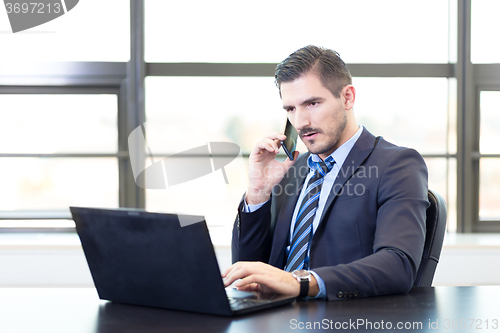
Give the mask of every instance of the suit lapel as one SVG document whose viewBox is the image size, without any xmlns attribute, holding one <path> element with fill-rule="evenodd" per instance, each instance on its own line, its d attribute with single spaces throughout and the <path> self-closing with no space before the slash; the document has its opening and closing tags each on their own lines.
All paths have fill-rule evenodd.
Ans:
<svg viewBox="0 0 500 333">
<path fill-rule="evenodd" d="M 341 169 L 338 174 L 324 208 L 320 221 L 320 225 L 322 224 L 327 212 L 343 188 L 348 179 L 350 179 L 355 172 L 359 167 L 368 157 L 374 149 L 375 137 L 364 128 L 363 131 L 356 143 L 351 150 L 343 164 Z"/>
</svg>

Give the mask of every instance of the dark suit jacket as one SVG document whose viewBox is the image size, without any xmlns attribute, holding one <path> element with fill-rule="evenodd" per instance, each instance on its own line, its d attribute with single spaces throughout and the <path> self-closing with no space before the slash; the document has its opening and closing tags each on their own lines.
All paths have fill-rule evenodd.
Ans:
<svg viewBox="0 0 500 333">
<path fill-rule="evenodd" d="M 344 162 L 328 198 L 318 227 L 312 239 L 310 251 L 310 266 L 325 282 L 328 301 L 348 297 L 361 297 L 406 292 L 412 287 L 421 259 L 424 244 L 426 211 L 429 204 L 427 197 L 427 168 L 420 154 L 414 150 L 393 145 L 382 138 L 376 138 L 365 129 Z M 307 160 L 308 154 L 302 154 L 274 191 L 270 201 L 253 213 L 242 212 L 242 201 L 233 230 L 232 251 L 233 261 L 263 261 L 279 268 L 284 268 L 286 247 L 289 241 L 290 225 L 293 213 L 299 194 L 308 171 Z"/>
</svg>

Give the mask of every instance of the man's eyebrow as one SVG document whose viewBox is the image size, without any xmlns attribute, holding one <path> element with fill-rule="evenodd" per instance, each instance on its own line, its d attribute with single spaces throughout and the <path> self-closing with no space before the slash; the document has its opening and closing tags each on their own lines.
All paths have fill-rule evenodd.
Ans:
<svg viewBox="0 0 500 333">
<path fill-rule="evenodd" d="M 324 98 L 322 97 L 313 97 L 309 98 L 300 103 L 300 105 L 306 105 L 315 102 L 319 102 L 324 101 Z M 283 109 L 287 110 L 295 107 L 293 106 L 284 105 L 283 108 Z"/>
<path fill-rule="evenodd" d="M 313 97 L 309 98 L 301 103 L 301 105 L 305 105 L 315 102 L 319 102 L 324 101 L 324 98 L 320 97 Z"/>
</svg>

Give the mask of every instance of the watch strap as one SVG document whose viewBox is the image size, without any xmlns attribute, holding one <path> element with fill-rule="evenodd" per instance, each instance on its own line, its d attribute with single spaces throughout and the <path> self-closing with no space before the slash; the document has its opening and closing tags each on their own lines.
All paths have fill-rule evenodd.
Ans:
<svg viewBox="0 0 500 333">
<path fill-rule="evenodd" d="M 298 297 L 300 298 L 304 298 L 307 297 L 309 290 L 309 279 L 305 278 L 301 278 L 299 282 L 300 282 L 300 292 Z"/>
<path fill-rule="evenodd" d="M 309 290 L 309 283 L 311 279 L 311 274 L 309 271 L 301 269 L 302 270 L 297 270 L 293 272 L 292 271 L 292 276 L 298 281 L 300 285 L 300 289 L 298 297 L 300 298 L 304 298 L 308 296 Z"/>
</svg>

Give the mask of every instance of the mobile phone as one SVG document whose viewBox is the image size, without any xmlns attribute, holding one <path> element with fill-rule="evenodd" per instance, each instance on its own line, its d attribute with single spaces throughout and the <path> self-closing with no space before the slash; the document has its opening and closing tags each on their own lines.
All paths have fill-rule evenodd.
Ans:
<svg viewBox="0 0 500 333">
<path fill-rule="evenodd" d="M 296 130 L 287 118 L 287 120 L 284 131 L 284 135 L 287 136 L 285 140 L 280 142 L 283 148 L 283 149 L 291 161 L 293 161 L 293 153 L 296 149 L 297 140 L 298 134 Z"/>
</svg>

